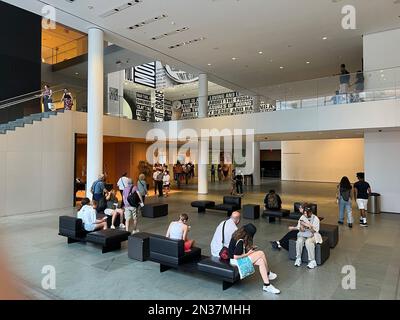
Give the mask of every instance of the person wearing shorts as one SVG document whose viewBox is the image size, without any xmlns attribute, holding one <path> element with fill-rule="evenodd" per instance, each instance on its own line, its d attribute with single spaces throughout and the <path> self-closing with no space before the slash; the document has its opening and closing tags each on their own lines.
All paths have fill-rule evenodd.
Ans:
<svg viewBox="0 0 400 320">
<path fill-rule="evenodd" d="M 368 227 L 366 215 L 367 208 L 369 195 L 371 192 L 371 188 L 368 182 L 365 181 L 365 175 L 363 172 L 359 172 L 358 174 L 357 172 L 358 183 L 357 181 L 354 185 L 354 198 L 356 199 L 357 205 L 360 211 L 360 226 L 367 227 Z"/>
<path fill-rule="evenodd" d="M 128 198 L 130 194 L 136 192 L 140 201 L 140 206 L 144 206 L 142 198 L 139 191 L 137 187 L 132 185 L 131 181 L 128 186 L 124 189 L 123 194 L 123 200 L 125 207 L 124 213 L 126 221 L 125 223 L 126 231 L 131 232 L 129 231 L 130 223 L 132 220 L 133 222 L 133 229 L 132 234 L 138 233 L 139 231 L 137 228 L 137 212 L 138 210 L 136 206 L 132 206 L 128 201 Z"/>
</svg>

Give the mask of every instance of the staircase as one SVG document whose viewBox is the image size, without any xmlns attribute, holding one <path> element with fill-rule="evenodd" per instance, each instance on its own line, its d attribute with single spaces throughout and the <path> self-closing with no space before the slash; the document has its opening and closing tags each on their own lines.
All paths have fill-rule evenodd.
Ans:
<svg viewBox="0 0 400 320">
<path fill-rule="evenodd" d="M 51 116 L 55 116 L 59 113 L 64 113 L 64 109 L 59 109 L 59 110 L 40 113 L 36 113 L 4 124 L 0 124 L 0 134 L 6 134 L 8 130 L 9 131 L 15 131 L 15 129 L 19 127 L 23 127 L 28 124 L 33 124 L 34 121 L 42 121 L 42 119 L 50 118 Z"/>
</svg>

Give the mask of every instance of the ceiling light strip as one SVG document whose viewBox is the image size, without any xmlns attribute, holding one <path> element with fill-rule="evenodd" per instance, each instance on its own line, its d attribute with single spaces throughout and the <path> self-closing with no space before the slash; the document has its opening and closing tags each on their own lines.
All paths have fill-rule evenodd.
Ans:
<svg viewBox="0 0 400 320">
<path fill-rule="evenodd" d="M 179 47 L 187 45 L 190 45 L 206 39 L 205 37 L 202 37 L 198 38 L 191 40 L 179 43 L 168 47 L 169 49 L 173 49 Z"/>
<path fill-rule="evenodd" d="M 151 38 L 151 40 L 158 40 L 163 38 L 169 36 L 179 33 L 189 30 L 189 28 L 187 27 L 182 27 L 184 28 L 177 29 L 173 31 L 162 34 Z"/>
<path fill-rule="evenodd" d="M 129 27 L 128 28 L 128 29 L 133 30 L 144 26 L 154 22 L 159 21 L 168 17 L 168 15 L 167 14 L 163 14 L 152 18 L 150 18 L 146 20 Z"/>
<path fill-rule="evenodd" d="M 119 7 L 114 8 L 100 15 L 100 17 L 105 18 L 120 12 L 131 7 L 140 3 L 144 1 L 142 0 L 133 0 L 119 6 Z"/>
</svg>

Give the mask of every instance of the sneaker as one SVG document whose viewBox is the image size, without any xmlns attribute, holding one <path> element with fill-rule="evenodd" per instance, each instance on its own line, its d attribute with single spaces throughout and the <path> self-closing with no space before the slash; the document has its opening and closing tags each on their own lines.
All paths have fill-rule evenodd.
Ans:
<svg viewBox="0 0 400 320">
<path fill-rule="evenodd" d="M 133 235 L 139 232 L 139 230 L 133 230 L 131 234 Z"/>
<path fill-rule="evenodd" d="M 340 225 L 343 225 L 345 223 L 342 221 L 338 221 L 339 226 Z"/>
<path fill-rule="evenodd" d="M 301 266 L 301 259 L 299 258 L 297 259 L 296 260 L 294 264 L 294 266 L 299 267 Z"/>
<path fill-rule="evenodd" d="M 278 241 L 270 241 L 272 248 L 272 249 L 276 250 L 280 250 L 280 248 L 277 242 Z"/>
<path fill-rule="evenodd" d="M 271 284 L 270 284 L 267 286 L 264 285 L 263 287 L 263 291 L 270 293 L 277 294 L 281 293 L 280 292 L 280 290 L 276 288 Z"/>
<path fill-rule="evenodd" d="M 309 262 L 307 266 L 309 269 L 313 269 L 318 266 L 317 265 L 317 264 L 315 260 L 313 260 Z"/>
<path fill-rule="evenodd" d="M 275 280 L 277 278 L 277 274 L 276 274 L 271 271 L 270 270 L 268 277 L 270 281 Z"/>
<path fill-rule="evenodd" d="M 125 229 L 125 225 L 121 223 L 119 227 L 121 229 Z"/>
<path fill-rule="evenodd" d="M 348 226 L 350 228 L 352 228 L 353 224 L 352 226 L 352 223 L 349 223 Z"/>
<path fill-rule="evenodd" d="M 366 223 L 360 223 L 360 226 L 364 227 L 368 227 L 368 224 Z"/>
<path fill-rule="evenodd" d="M 113 225 L 112 224 L 111 229 L 115 229 L 115 226 Z"/>
</svg>

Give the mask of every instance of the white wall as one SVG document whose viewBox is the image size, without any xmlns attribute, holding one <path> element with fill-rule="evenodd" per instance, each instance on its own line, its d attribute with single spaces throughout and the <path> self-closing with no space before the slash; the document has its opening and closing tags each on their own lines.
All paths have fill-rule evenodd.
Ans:
<svg viewBox="0 0 400 320">
<path fill-rule="evenodd" d="M 381 210 L 384 212 L 393 212 L 400 213 L 400 204 L 399 200 L 400 196 L 399 186 L 400 178 L 399 162 L 400 156 L 400 132 L 373 132 L 365 134 L 365 166 L 366 180 L 371 184 L 372 192 L 377 192 L 381 194 Z"/>
<path fill-rule="evenodd" d="M 363 139 L 334 139 L 330 140 L 286 141 L 282 142 L 282 180 L 296 181 L 339 182 L 342 176 L 348 176 L 351 182 L 355 180 L 355 174 L 364 169 L 364 144 Z"/>
</svg>

